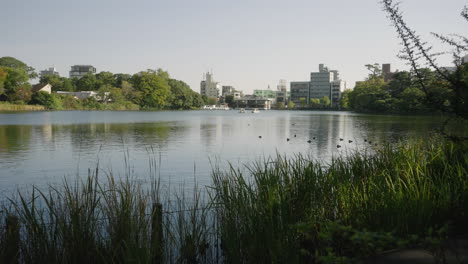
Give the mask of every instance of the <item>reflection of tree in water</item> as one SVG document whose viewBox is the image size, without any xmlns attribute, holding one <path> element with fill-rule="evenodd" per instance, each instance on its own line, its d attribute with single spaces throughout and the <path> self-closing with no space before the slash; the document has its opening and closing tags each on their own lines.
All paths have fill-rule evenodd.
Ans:
<svg viewBox="0 0 468 264">
<path fill-rule="evenodd" d="M 108 144 L 116 145 L 121 144 L 123 149 L 130 145 L 137 147 L 156 146 L 159 148 L 166 148 L 171 137 L 181 137 L 187 131 L 187 127 L 179 126 L 173 122 L 159 122 L 155 123 L 105 124 L 106 123 L 92 124 L 80 124 L 61 126 L 56 126 L 53 132 L 70 137 L 72 148 L 76 151 L 97 152 L 100 148 L 104 147 Z"/>
<path fill-rule="evenodd" d="M 0 157 L 4 158 L 5 157 L 21 155 L 21 151 L 28 149 L 31 142 L 32 132 L 32 126 L 22 125 L 7 125 L 3 126 L 0 126 Z"/>
<path fill-rule="evenodd" d="M 357 128 L 361 131 L 362 138 L 379 142 L 395 142 L 415 136 L 427 135 L 438 130 L 440 127 L 442 117 L 421 117 L 387 116 L 360 116 L 356 117 Z"/>
</svg>

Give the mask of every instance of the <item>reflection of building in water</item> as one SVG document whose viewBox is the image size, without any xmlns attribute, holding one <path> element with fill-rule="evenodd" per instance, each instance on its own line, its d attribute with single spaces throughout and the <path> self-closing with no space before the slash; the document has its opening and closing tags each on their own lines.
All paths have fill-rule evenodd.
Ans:
<svg viewBox="0 0 468 264">
<path fill-rule="evenodd" d="M 353 133 L 353 119 L 348 117 L 346 114 L 320 114 L 318 115 L 311 115 L 302 120 L 292 120 L 291 123 L 297 124 L 302 122 L 303 127 L 308 130 L 308 136 L 311 140 L 311 146 L 316 147 L 316 150 L 312 154 L 317 158 L 324 158 L 322 153 L 334 153 L 337 149 L 337 145 L 342 145 L 344 150 L 349 139 L 354 141 L 355 136 Z M 297 129 L 293 125 L 290 130 L 290 134 L 293 134 L 292 130 Z M 343 141 L 339 140 L 343 137 Z"/>
<path fill-rule="evenodd" d="M 41 126 L 40 125 L 42 137 L 43 141 L 48 143 L 53 141 L 53 129 L 52 124 L 46 124 Z"/>
<path fill-rule="evenodd" d="M 203 146 L 209 147 L 215 144 L 217 135 L 217 123 L 201 123 L 200 126 L 200 135 Z"/>
</svg>

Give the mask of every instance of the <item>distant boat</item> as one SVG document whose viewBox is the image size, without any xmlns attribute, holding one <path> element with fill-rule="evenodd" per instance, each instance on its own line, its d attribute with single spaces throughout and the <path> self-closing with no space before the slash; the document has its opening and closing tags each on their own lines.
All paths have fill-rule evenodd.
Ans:
<svg viewBox="0 0 468 264">
<path fill-rule="evenodd" d="M 240 108 L 239 113 L 245 113 L 245 109 L 244 108 Z"/>
<path fill-rule="evenodd" d="M 259 113 L 260 111 L 256 108 L 255 107 L 252 111 L 252 113 Z"/>
</svg>

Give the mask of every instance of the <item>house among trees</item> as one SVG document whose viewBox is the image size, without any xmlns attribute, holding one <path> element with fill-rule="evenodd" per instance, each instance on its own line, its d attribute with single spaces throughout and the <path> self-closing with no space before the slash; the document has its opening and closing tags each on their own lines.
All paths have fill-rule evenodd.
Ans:
<svg viewBox="0 0 468 264">
<path fill-rule="evenodd" d="M 52 90 L 52 86 L 51 85 L 47 83 L 48 84 L 37 84 L 33 86 L 31 91 L 34 93 L 41 92 L 39 91 L 45 92 L 49 94 L 51 94 Z"/>
</svg>

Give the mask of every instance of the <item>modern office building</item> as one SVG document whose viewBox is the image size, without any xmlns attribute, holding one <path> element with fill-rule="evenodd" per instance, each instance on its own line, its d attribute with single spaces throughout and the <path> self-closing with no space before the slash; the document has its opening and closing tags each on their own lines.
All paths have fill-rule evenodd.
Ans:
<svg viewBox="0 0 468 264">
<path fill-rule="evenodd" d="M 319 72 L 311 72 L 310 77 L 310 81 L 306 82 L 291 82 L 290 87 L 290 100 L 299 105 L 310 104 L 310 100 L 314 98 L 321 99 L 326 96 L 330 99 L 331 103 L 331 107 L 339 106 L 338 105 L 341 98 L 341 94 L 346 88 L 346 83 L 340 79 L 338 70 L 330 70 L 323 64 L 319 64 Z"/>
<path fill-rule="evenodd" d="M 316 98 L 322 98 L 325 96 L 331 98 L 331 83 L 337 79 L 338 71 L 333 71 L 327 70 L 329 69 L 323 65 L 325 64 L 319 64 L 319 72 L 312 72 L 310 75 L 310 88 L 309 99 Z"/>
<path fill-rule="evenodd" d="M 202 96 L 204 95 L 208 97 L 212 97 L 217 98 L 219 97 L 220 85 L 216 82 L 213 79 L 212 73 L 207 72 L 204 76 L 204 80 L 202 82 L 201 80 L 200 89 L 200 93 Z"/>
<path fill-rule="evenodd" d="M 51 67 L 45 70 L 40 71 L 40 77 L 42 77 L 46 75 L 54 75 L 59 76 L 59 72 L 58 71 L 57 72 L 55 67 Z"/>
<path fill-rule="evenodd" d="M 316 98 L 320 99 L 326 96 L 330 99 L 331 103 L 331 107 L 339 106 L 338 105 L 341 98 L 341 94 L 346 88 L 346 83 L 340 79 L 338 70 L 330 70 L 323 64 L 319 64 L 319 72 L 311 72 L 309 102 L 311 98 Z"/>
<path fill-rule="evenodd" d="M 306 104 L 310 101 L 309 97 L 310 83 L 309 81 L 301 81 L 299 82 L 290 82 L 290 100 L 295 104 L 301 104 L 305 103 Z"/>
<path fill-rule="evenodd" d="M 96 72 L 96 68 L 90 65 L 73 65 L 75 66 L 71 66 L 71 69 L 69 73 L 69 77 L 72 78 L 76 77 L 78 79 L 84 76 L 85 74 L 90 73 L 95 74 Z"/>
</svg>

